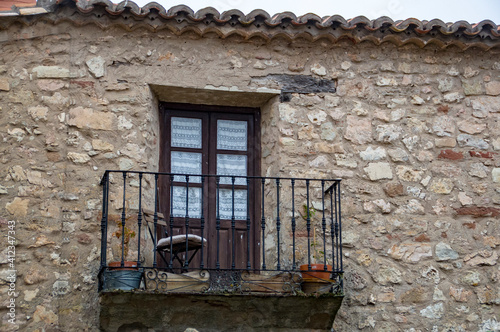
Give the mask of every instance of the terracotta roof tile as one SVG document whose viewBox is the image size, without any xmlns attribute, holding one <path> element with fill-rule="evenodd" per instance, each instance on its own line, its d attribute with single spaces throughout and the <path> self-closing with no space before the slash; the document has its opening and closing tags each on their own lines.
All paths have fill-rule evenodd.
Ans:
<svg viewBox="0 0 500 332">
<path fill-rule="evenodd" d="M 443 48 L 453 45 L 465 49 L 472 47 L 479 47 L 483 49 L 500 48 L 500 27 L 488 19 L 473 25 L 463 20 L 453 23 L 446 23 L 438 19 L 423 21 L 413 18 L 395 21 L 388 17 L 381 17 L 371 21 L 362 15 L 347 20 L 338 15 L 320 17 L 314 14 L 307 14 L 298 17 L 289 11 L 270 16 L 266 11 L 258 9 L 246 15 L 238 10 L 231 10 L 220 13 L 214 8 L 208 7 L 195 12 L 189 7 L 182 5 L 172 7 L 168 10 L 154 1 L 142 7 L 131 1 L 115 4 L 108 0 L 54 0 L 44 18 L 58 23 L 62 16 L 76 25 L 91 21 L 102 28 L 117 25 L 125 29 L 131 29 L 135 26 L 141 26 L 155 32 L 165 27 L 179 35 L 189 30 L 202 36 L 207 33 L 216 33 L 222 38 L 237 34 L 246 39 L 261 38 L 268 40 L 279 37 L 290 39 L 303 38 L 313 41 L 320 39 L 327 39 L 334 43 L 347 38 L 355 43 L 370 41 L 377 45 L 388 41 L 397 45 L 413 44 L 423 47 L 431 44 Z M 14 14 L 22 14 L 12 19 L 22 20 L 23 15 L 38 14 L 37 10 L 24 14 L 18 10 Z M 0 30 L 5 29 L 10 23 L 0 22 Z M 122 21 L 131 15 L 137 19 Z M 106 14 L 116 18 L 112 20 L 105 18 Z M 25 21 L 25 24 L 32 24 L 33 20 Z M 84 15 L 73 15 L 76 11 Z M 95 13 L 97 15 L 85 15 Z"/>
</svg>

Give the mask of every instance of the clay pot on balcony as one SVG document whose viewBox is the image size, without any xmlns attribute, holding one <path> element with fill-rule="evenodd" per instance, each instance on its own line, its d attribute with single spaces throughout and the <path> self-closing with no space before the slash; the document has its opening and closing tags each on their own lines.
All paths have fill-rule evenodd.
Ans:
<svg viewBox="0 0 500 332">
<path fill-rule="evenodd" d="M 331 289 L 334 281 L 330 279 L 331 273 L 324 270 L 324 264 L 311 264 L 311 269 L 309 270 L 309 264 L 305 264 L 300 266 L 300 270 L 302 275 L 302 282 L 301 287 L 303 292 L 307 294 L 313 294 L 328 293 Z M 327 264 L 327 270 L 332 272 L 332 266 Z"/>
</svg>

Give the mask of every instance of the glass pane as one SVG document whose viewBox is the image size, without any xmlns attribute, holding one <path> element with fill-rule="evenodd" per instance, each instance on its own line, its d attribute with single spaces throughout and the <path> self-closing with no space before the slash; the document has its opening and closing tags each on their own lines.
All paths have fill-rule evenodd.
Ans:
<svg viewBox="0 0 500 332">
<path fill-rule="evenodd" d="M 202 145 L 202 120 L 200 119 L 173 117 L 171 119 L 171 146 L 173 147 L 194 148 L 201 149 Z"/>
<path fill-rule="evenodd" d="M 247 122 L 245 121 L 221 120 L 217 120 L 217 149 L 226 150 L 230 150 L 247 151 Z"/>
<path fill-rule="evenodd" d="M 186 217 L 186 193 L 189 192 L 188 203 L 188 216 L 191 218 L 201 218 L 201 188 L 190 188 L 187 192 L 186 187 L 174 186 L 173 189 L 173 217 Z"/>
<path fill-rule="evenodd" d="M 200 153 L 181 152 L 175 151 L 171 151 L 171 173 L 192 174 L 202 174 L 202 154 Z M 186 182 L 185 176 L 175 176 L 173 181 Z M 200 183 L 202 178 L 198 177 L 189 177 L 189 182 L 193 182 Z"/>
<path fill-rule="evenodd" d="M 217 154 L 217 175 L 230 175 L 247 176 L 247 156 L 243 155 L 237 155 Z M 232 184 L 232 179 L 229 177 L 223 177 L 219 179 L 221 184 Z M 235 184 L 240 185 L 246 185 L 246 178 L 235 178 Z"/>
<path fill-rule="evenodd" d="M 221 219 L 232 219 L 233 209 L 233 197 L 231 189 L 219 189 L 219 211 Z M 234 190 L 234 214 L 236 220 L 246 220 L 247 216 L 247 190 Z"/>
</svg>

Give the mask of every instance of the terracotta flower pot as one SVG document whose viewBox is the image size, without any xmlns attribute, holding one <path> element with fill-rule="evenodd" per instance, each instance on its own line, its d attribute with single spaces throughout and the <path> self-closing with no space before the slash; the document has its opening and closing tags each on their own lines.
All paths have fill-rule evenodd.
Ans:
<svg viewBox="0 0 500 332">
<path fill-rule="evenodd" d="M 300 270 L 302 275 L 302 279 L 305 281 L 315 281 L 319 282 L 324 281 L 330 281 L 330 278 L 331 272 L 324 271 L 324 264 L 311 264 L 311 269 L 309 272 L 309 268 L 308 264 L 305 264 L 300 266 Z M 332 271 L 332 267 L 331 265 L 327 265 L 327 269 L 328 271 Z"/>
<path fill-rule="evenodd" d="M 137 261 L 124 261 L 124 266 L 125 267 L 121 268 L 121 261 L 113 261 L 115 262 L 110 262 L 109 261 L 108 266 L 110 270 L 138 270 L 137 265 Z"/>
<path fill-rule="evenodd" d="M 318 294 L 327 293 L 331 291 L 333 280 L 330 279 L 331 275 L 331 272 L 324 271 L 324 264 L 311 264 L 311 268 L 309 271 L 309 266 L 306 264 L 300 266 L 300 270 L 302 275 L 302 282 L 301 287 L 303 292 L 307 294 Z M 327 265 L 327 270 L 332 271 L 332 266 Z"/>
</svg>

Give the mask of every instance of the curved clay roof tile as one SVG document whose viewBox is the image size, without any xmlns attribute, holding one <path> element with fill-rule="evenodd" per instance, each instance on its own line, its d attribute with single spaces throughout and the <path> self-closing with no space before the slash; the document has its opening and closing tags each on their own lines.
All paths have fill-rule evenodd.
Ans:
<svg viewBox="0 0 500 332">
<path fill-rule="evenodd" d="M 373 30 L 377 30 L 385 27 L 389 27 L 395 24 L 394 23 L 394 22 L 390 17 L 384 16 L 381 17 L 376 19 L 372 21 L 372 28 Z"/>
<path fill-rule="evenodd" d="M 245 21 L 243 20 L 245 17 L 244 13 L 239 10 L 235 9 L 231 9 L 233 10 L 224 11 L 221 15 L 220 13 L 220 20 L 226 22 L 227 22 L 234 18 L 235 17 L 237 17 L 238 21 L 242 23 Z"/>
<path fill-rule="evenodd" d="M 219 20 L 220 14 L 214 7 L 207 7 L 197 11 L 194 15 L 190 16 L 190 17 L 193 21 L 198 22 L 202 21 L 208 17 L 212 16 L 215 20 Z"/>
<path fill-rule="evenodd" d="M 342 16 L 338 15 L 332 15 L 334 16 L 330 16 L 324 17 L 321 25 L 324 27 L 331 27 L 332 25 L 336 25 L 343 26 L 348 24 L 347 22 Z"/>
<path fill-rule="evenodd" d="M 372 24 L 370 20 L 367 17 L 363 16 L 357 16 L 357 17 L 347 20 L 346 24 L 345 25 L 341 25 L 342 28 L 346 30 L 353 30 L 359 27 L 357 26 L 360 25 L 368 26 Z"/>
<path fill-rule="evenodd" d="M 302 24 L 306 24 L 310 22 L 314 22 L 316 25 L 321 24 L 322 20 L 322 18 L 315 14 L 311 13 L 307 13 L 307 14 L 300 16 L 297 19 L 297 23 Z"/>
<path fill-rule="evenodd" d="M 270 26 L 277 26 L 283 23 L 284 20 L 289 19 L 293 24 L 293 22 L 297 22 L 297 17 L 294 13 L 290 12 L 281 12 L 283 13 L 278 13 L 274 15 L 271 19 L 272 20 L 266 20 L 266 24 Z"/>
</svg>

